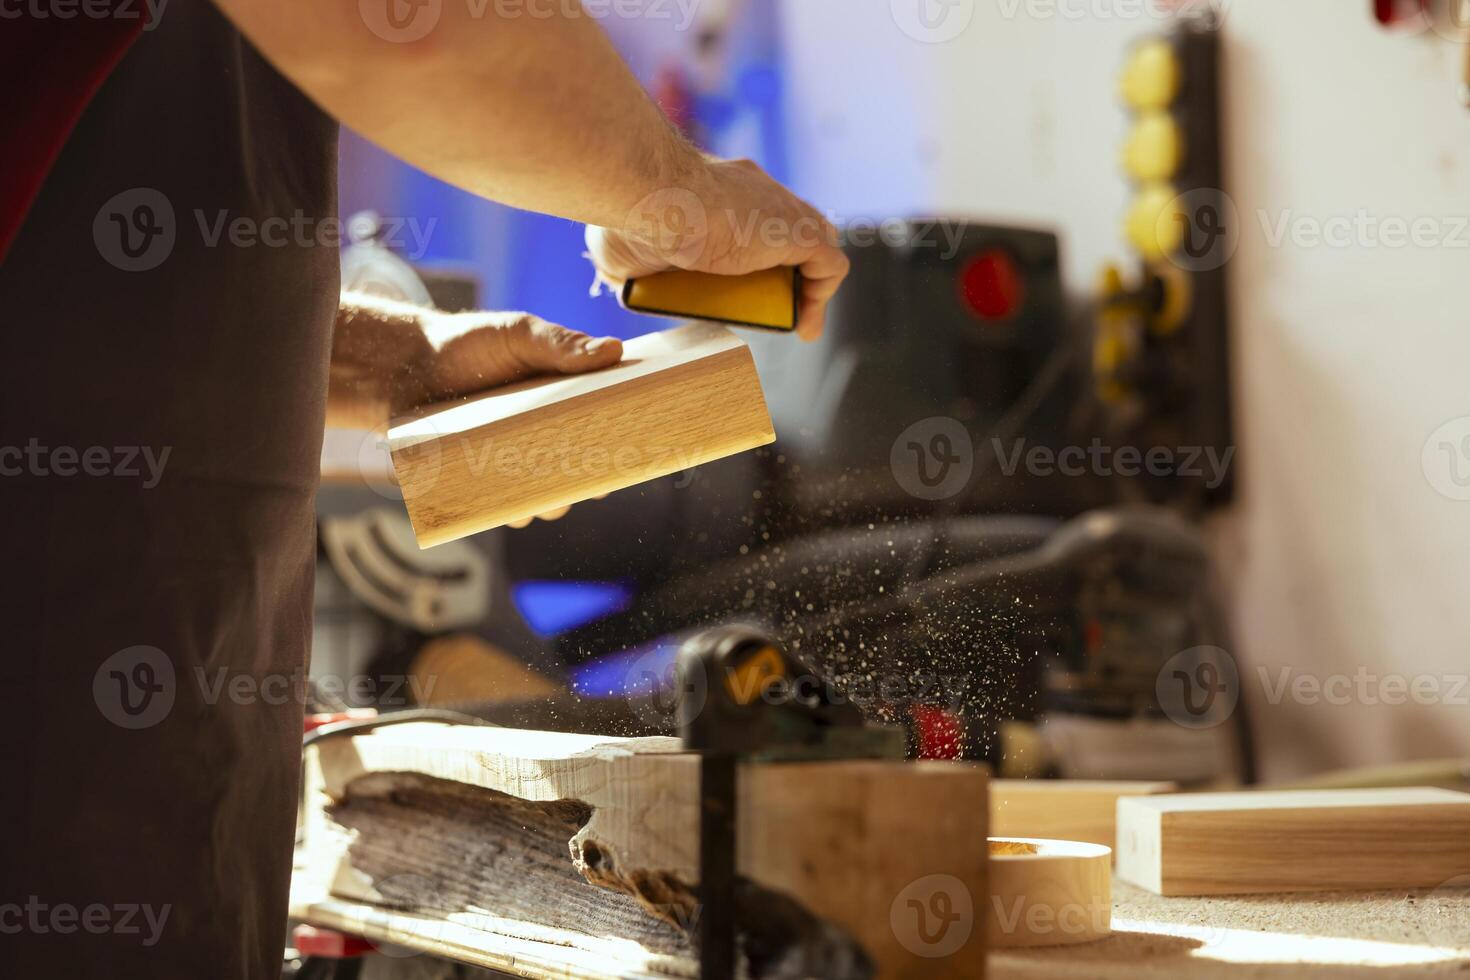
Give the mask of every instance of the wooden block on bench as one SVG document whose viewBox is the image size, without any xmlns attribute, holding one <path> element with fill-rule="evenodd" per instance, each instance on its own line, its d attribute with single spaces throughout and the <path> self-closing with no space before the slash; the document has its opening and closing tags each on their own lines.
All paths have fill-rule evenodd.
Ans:
<svg viewBox="0 0 1470 980">
<path fill-rule="evenodd" d="M 1194 896 L 1316 890 L 1363 890 L 1436 886 L 1470 871 L 1470 794 L 1431 788 L 1374 789 L 1183 794 L 1119 798 L 1116 871 L 1122 879 L 1164 896 Z"/>
<path fill-rule="evenodd" d="M 773 442 L 775 435 L 751 354 L 743 341 L 726 329 L 712 324 L 696 324 L 630 340 L 620 364 L 591 374 L 532 378 L 454 403 L 426 408 L 394 423 L 387 435 L 394 468 L 420 547 L 428 547 L 533 516 Z"/>
<path fill-rule="evenodd" d="M 990 834 L 994 837 L 1034 837 L 1087 842 L 1114 848 L 1117 802 L 1122 797 L 1174 792 L 1179 787 L 1171 782 L 1022 779 L 997 779 L 990 782 Z"/>
</svg>

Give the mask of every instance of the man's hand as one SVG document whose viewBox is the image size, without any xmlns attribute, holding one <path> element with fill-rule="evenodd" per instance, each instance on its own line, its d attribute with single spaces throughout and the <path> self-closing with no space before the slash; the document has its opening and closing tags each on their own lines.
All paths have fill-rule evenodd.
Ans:
<svg viewBox="0 0 1470 980">
<path fill-rule="evenodd" d="M 622 341 L 612 337 L 596 338 L 526 313 L 478 312 L 452 315 L 442 314 L 428 318 L 423 328 L 432 351 L 420 363 L 401 373 L 395 408 L 405 408 L 493 388 L 524 377 L 542 374 L 577 374 L 612 366 L 622 358 Z"/>
<path fill-rule="evenodd" d="M 730 276 L 781 266 L 799 266 L 803 277 L 802 300 L 797 326 L 799 336 L 814 341 L 822 332 L 826 306 L 850 270 L 850 262 L 837 245 L 837 231 L 819 212 L 767 175 L 759 166 L 748 160 L 730 161 L 706 160 L 703 167 L 641 201 L 620 228 L 587 227 L 588 251 L 601 279 L 618 288 L 625 280 L 675 267 Z"/>
<path fill-rule="evenodd" d="M 385 415 L 491 388 L 534 374 L 575 374 L 607 367 L 620 361 L 623 347 L 617 338 L 595 338 L 525 313 L 480 312 L 448 314 L 360 294 L 345 294 L 340 305 L 333 341 L 330 403 L 377 403 Z"/>
</svg>

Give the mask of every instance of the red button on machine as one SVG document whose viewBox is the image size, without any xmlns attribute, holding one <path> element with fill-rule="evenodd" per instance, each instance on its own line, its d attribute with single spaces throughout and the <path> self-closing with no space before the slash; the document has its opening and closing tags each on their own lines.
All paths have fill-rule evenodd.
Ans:
<svg viewBox="0 0 1470 980">
<path fill-rule="evenodd" d="M 1010 318 L 1021 308 L 1024 298 L 1025 282 L 1015 261 L 1008 252 L 998 249 L 993 249 L 981 253 L 968 260 L 961 269 L 958 281 L 962 303 L 975 315 L 984 320 L 1002 320 Z"/>
</svg>

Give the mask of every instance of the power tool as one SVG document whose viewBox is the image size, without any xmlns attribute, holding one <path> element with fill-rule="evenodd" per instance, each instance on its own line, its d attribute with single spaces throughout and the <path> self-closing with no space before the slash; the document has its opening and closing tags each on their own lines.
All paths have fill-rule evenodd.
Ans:
<svg viewBox="0 0 1470 980">
<path fill-rule="evenodd" d="M 737 973 L 737 764 L 743 761 L 765 763 L 846 759 L 904 759 L 907 739 L 901 728 L 866 724 L 856 705 L 840 702 L 819 675 L 790 656 L 775 639 L 751 625 L 731 625 L 700 632 L 681 645 L 676 662 L 679 731 L 685 748 L 700 754 L 700 868 L 698 933 L 702 980 L 731 980 Z M 856 963 L 841 975 L 862 975 Z"/>
</svg>

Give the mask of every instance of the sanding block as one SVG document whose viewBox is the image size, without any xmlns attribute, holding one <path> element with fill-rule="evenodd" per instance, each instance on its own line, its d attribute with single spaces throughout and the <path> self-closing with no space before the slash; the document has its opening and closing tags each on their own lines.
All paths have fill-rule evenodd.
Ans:
<svg viewBox="0 0 1470 980">
<path fill-rule="evenodd" d="M 721 325 L 698 323 L 628 341 L 620 364 L 588 374 L 532 378 L 458 401 L 419 410 L 389 427 L 388 442 L 395 473 L 420 547 L 429 547 L 554 510 L 775 441 L 775 434 L 751 354 L 744 342 Z"/>
<path fill-rule="evenodd" d="M 735 326 L 791 332 L 796 327 L 801 291 L 801 274 L 795 267 L 780 267 L 737 276 L 728 276 L 682 270 L 672 270 L 625 281 L 620 299 L 626 308 L 640 313 L 717 322 Z"/>
</svg>

